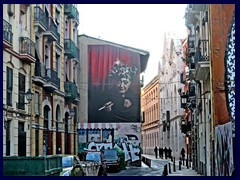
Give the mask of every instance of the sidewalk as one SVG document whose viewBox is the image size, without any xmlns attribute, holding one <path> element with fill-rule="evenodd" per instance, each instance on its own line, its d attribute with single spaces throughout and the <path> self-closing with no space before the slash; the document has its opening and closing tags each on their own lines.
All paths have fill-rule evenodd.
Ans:
<svg viewBox="0 0 240 180">
<path fill-rule="evenodd" d="M 167 169 L 168 175 L 166 176 L 202 176 L 196 172 L 196 171 L 192 169 L 192 166 L 188 168 L 186 167 L 186 163 L 185 161 L 185 165 L 181 165 L 181 170 L 179 170 L 179 160 L 175 160 L 175 169 L 176 171 L 174 172 L 173 162 L 168 158 L 169 159 L 164 159 L 158 158 L 156 159 L 154 155 L 152 155 L 142 154 L 142 156 L 148 159 L 151 159 L 151 168 L 158 169 L 163 169 L 165 164 L 167 164 Z M 170 162 L 170 167 L 171 173 L 169 173 L 169 164 Z"/>
</svg>

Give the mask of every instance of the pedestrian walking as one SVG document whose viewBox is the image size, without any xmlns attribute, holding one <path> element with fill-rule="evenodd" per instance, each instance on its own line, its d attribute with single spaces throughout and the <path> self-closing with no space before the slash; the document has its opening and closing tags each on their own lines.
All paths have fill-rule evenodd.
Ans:
<svg viewBox="0 0 240 180">
<path fill-rule="evenodd" d="M 159 147 L 159 158 L 163 158 L 163 148 Z"/>
<path fill-rule="evenodd" d="M 185 149 L 183 147 L 181 151 L 182 160 L 186 159 L 185 158 Z"/>
<path fill-rule="evenodd" d="M 164 148 L 165 158 L 166 159 L 167 159 L 168 151 L 166 147 Z"/>
<path fill-rule="evenodd" d="M 157 159 L 157 154 L 158 150 L 157 145 L 154 149 L 155 156 Z"/>
<path fill-rule="evenodd" d="M 170 147 L 168 149 L 168 155 L 171 160 L 172 160 L 172 151 Z"/>
</svg>

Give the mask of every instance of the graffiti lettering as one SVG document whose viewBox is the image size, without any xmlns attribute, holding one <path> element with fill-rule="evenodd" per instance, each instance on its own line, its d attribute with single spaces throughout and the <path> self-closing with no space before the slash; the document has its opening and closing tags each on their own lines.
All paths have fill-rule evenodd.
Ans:
<svg viewBox="0 0 240 180">
<path fill-rule="evenodd" d="M 140 160 L 140 151 L 139 147 L 136 147 L 131 144 L 127 145 L 126 143 L 121 143 L 121 147 L 119 147 L 116 143 L 113 147 L 113 143 L 98 143 L 92 142 L 88 144 L 87 148 L 84 148 L 84 150 L 90 151 L 94 150 L 99 151 L 103 149 L 107 149 L 118 148 L 122 149 L 125 155 L 125 161 L 131 160 L 133 162 L 139 160 Z"/>
</svg>

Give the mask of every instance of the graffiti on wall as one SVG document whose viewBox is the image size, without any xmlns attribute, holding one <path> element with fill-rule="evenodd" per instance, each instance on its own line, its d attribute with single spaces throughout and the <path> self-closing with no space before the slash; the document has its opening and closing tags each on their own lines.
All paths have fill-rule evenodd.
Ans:
<svg viewBox="0 0 240 180">
<path fill-rule="evenodd" d="M 87 148 L 84 148 L 84 150 L 90 151 L 94 150 L 98 151 L 106 149 L 118 148 L 122 149 L 125 155 L 125 161 L 127 161 L 131 160 L 131 162 L 133 162 L 139 160 L 140 160 L 140 152 L 141 152 L 139 147 L 134 146 L 131 144 L 122 143 L 119 145 L 120 144 L 108 143 L 98 143 L 92 142 L 90 143 L 89 143 Z"/>
<path fill-rule="evenodd" d="M 215 152 L 216 156 L 215 160 L 216 164 L 216 175 L 219 176 L 231 176 L 234 169 L 233 158 L 233 148 L 232 133 L 232 129 L 231 122 L 218 126 L 215 128 Z"/>
<path fill-rule="evenodd" d="M 78 137 L 79 150 L 77 151 L 81 152 L 85 150 L 97 150 L 97 151 L 105 149 L 120 148 L 124 152 L 125 156 L 125 161 L 129 161 L 134 162 L 140 160 L 141 148 L 140 150 L 141 142 L 141 133 L 140 129 L 141 125 L 140 123 L 83 123 L 79 125 L 78 133 L 79 139 Z"/>
</svg>

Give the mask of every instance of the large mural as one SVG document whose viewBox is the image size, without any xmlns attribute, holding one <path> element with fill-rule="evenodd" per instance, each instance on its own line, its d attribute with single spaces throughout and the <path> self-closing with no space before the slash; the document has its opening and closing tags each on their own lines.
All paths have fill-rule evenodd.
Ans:
<svg viewBox="0 0 240 180">
<path fill-rule="evenodd" d="M 79 147 L 78 151 L 80 152 L 88 150 L 94 150 L 98 151 L 106 149 L 119 148 L 124 152 L 125 156 L 125 161 L 133 163 L 134 162 L 141 161 L 141 133 L 140 129 L 141 125 L 140 123 L 80 123 L 78 129 L 78 137 L 79 135 L 78 141 Z"/>
<path fill-rule="evenodd" d="M 232 127 L 231 122 L 230 122 L 223 125 L 217 126 L 215 129 L 215 157 L 216 167 L 216 175 L 219 176 L 231 176 L 233 171 L 234 171 L 233 154 L 233 150 L 232 131 Z"/>
<path fill-rule="evenodd" d="M 138 53 L 117 47 L 109 45 L 89 45 L 88 48 L 88 123 L 92 123 L 109 122 L 113 123 L 120 122 L 140 122 L 140 57 L 139 53 Z"/>
<path fill-rule="evenodd" d="M 235 136 L 235 14 L 234 12 L 229 32 L 227 42 L 227 44 L 225 54 L 225 81 L 226 95 L 228 111 L 230 116 L 230 119 L 232 123 L 233 132 L 233 136 Z"/>
</svg>

